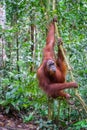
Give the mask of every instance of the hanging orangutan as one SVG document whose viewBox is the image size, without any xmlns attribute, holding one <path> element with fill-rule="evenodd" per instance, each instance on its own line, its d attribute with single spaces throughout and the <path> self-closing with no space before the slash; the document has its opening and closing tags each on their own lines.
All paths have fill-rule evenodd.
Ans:
<svg viewBox="0 0 87 130">
<path fill-rule="evenodd" d="M 66 94 L 63 90 L 65 89 L 72 88 L 77 88 L 78 86 L 76 82 L 65 82 L 66 73 L 67 69 L 67 67 L 65 63 L 64 58 L 61 51 L 59 46 L 63 43 L 61 38 L 58 39 L 58 53 L 56 58 L 54 53 L 55 37 L 55 24 L 56 20 L 54 18 L 53 21 L 50 23 L 49 27 L 46 41 L 46 45 L 43 51 L 43 59 L 41 64 L 37 71 L 37 77 L 39 82 L 39 86 L 44 90 L 49 97 L 56 98 L 59 96 L 61 97 L 65 97 L 68 101 L 69 100 L 71 96 L 67 93 Z"/>
</svg>

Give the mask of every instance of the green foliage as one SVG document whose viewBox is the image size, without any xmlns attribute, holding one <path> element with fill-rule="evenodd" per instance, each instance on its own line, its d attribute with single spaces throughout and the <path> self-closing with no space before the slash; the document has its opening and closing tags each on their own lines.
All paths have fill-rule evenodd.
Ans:
<svg viewBox="0 0 87 130">
<path fill-rule="evenodd" d="M 8 75 L 10 77 L 3 79 L 2 80 L 2 84 L 1 89 L 2 87 L 1 91 L 2 89 L 1 93 L 0 98 L 1 99 L 0 104 L 8 109 L 9 105 L 11 107 L 12 105 L 15 109 L 19 110 L 23 108 L 28 108 L 31 104 L 32 98 L 32 94 L 37 94 L 37 92 L 35 89 L 33 92 L 31 88 L 33 87 L 34 90 L 35 87 L 34 86 L 37 82 L 35 84 L 35 82 L 32 84 L 31 84 L 33 80 L 34 78 L 35 80 L 35 75 L 33 74 L 29 76 L 26 75 L 28 74 L 17 74 L 17 72 L 13 71 L 14 72 L 9 72 Z M 28 81 L 28 82 L 25 81 L 29 80 Z M 20 77 L 20 82 L 19 80 Z M 30 97 L 30 102 L 29 100 Z M 3 98 L 2 96 L 3 94 Z"/>
<path fill-rule="evenodd" d="M 6 29 L 4 31 L 0 26 L 0 36 L 3 36 L 5 38 L 6 42 L 5 48 L 8 59 L 4 68 L 0 68 L 0 106 L 3 106 L 7 114 L 11 110 L 15 110 L 19 111 L 24 110 L 28 113 L 22 116 L 24 122 L 34 121 L 39 126 L 38 129 L 49 129 L 47 130 L 63 128 L 65 130 L 70 130 L 77 129 L 75 130 L 84 129 L 87 127 L 86 122 L 86 115 L 81 105 L 78 100 L 74 98 L 75 101 L 75 105 L 71 107 L 64 101 L 61 102 L 60 111 L 60 116 L 59 114 L 60 120 L 56 123 L 60 122 L 57 124 L 47 120 L 48 114 L 48 104 L 46 95 L 39 89 L 38 84 L 36 77 L 36 73 L 37 69 L 40 64 L 42 57 L 42 50 L 45 44 L 47 24 L 51 21 L 54 15 L 58 15 L 58 27 L 62 38 L 64 42 L 64 46 L 67 50 L 67 56 L 73 69 L 74 76 L 80 87 L 79 88 L 80 93 L 85 102 L 87 103 L 87 65 L 87 28 L 87 5 L 86 0 L 82 1 L 77 1 L 63 0 L 57 1 L 56 6 L 56 10 L 52 11 L 52 3 L 49 5 L 47 0 L 42 1 L 36 0 L 31 0 L 27 1 L 23 0 L 17 1 L 6 0 L 6 17 L 7 21 L 6 25 Z M 55 117 L 57 116 L 59 107 L 58 106 L 58 102 L 55 101 L 54 105 Z M 31 30 L 31 26 L 35 27 L 35 31 L 33 35 L 35 39 L 32 40 Z M 71 79 L 69 75 L 68 74 L 67 79 L 69 82 Z M 69 92 L 74 97 L 73 90 Z M 48 22 L 47 19 L 48 15 L 49 17 Z M 33 45 L 34 49 L 32 50 Z M 33 70 L 32 72 L 32 68 L 34 68 Z"/>
<path fill-rule="evenodd" d="M 87 120 L 83 120 L 76 122 L 76 123 L 67 129 L 67 130 L 71 130 L 72 127 L 72 130 L 75 130 L 73 129 L 78 130 L 82 129 L 86 130 L 87 126 Z"/>
<path fill-rule="evenodd" d="M 39 124 L 38 129 L 38 130 L 43 129 L 45 130 L 46 129 L 50 130 L 55 129 L 55 130 L 58 129 L 58 125 L 57 127 L 54 123 L 51 122 L 53 121 L 45 121 L 41 119 L 35 123 Z"/>
<path fill-rule="evenodd" d="M 24 116 L 23 118 L 24 122 L 28 122 L 33 120 L 33 118 L 34 120 L 33 113 L 29 113 L 31 114 L 28 116 Z"/>
</svg>

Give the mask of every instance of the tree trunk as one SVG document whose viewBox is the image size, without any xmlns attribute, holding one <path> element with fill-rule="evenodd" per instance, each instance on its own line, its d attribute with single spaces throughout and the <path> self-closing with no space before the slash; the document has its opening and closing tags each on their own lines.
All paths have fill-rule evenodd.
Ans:
<svg viewBox="0 0 87 130">
<path fill-rule="evenodd" d="M 0 36 L 0 67 L 5 67 L 5 62 L 7 58 L 5 50 L 5 40 L 3 34 Z M 5 2 L 3 0 L 3 5 L 0 4 L 0 24 L 2 28 L 2 33 L 4 28 L 5 29 L 6 16 L 5 13 Z"/>
<path fill-rule="evenodd" d="M 17 29 L 14 35 L 14 39 L 16 46 L 16 55 L 17 65 L 16 63 L 18 74 L 20 74 L 20 68 L 18 63 L 19 61 L 19 45 L 18 34 L 18 22 L 17 24 L 18 16 L 18 5 L 16 4 L 15 12 L 12 19 L 13 23 L 13 27 L 15 25 L 17 28 Z M 20 81 L 20 76 L 19 79 Z"/>
<path fill-rule="evenodd" d="M 35 62 L 35 56 L 36 44 L 36 27 L 33 25 L 31 25 L 31 39 L 32 43 L 31 47 L 31 51 L 32 63 L 30 70 L 32 73 L 34 70 L 35 64 L 34 60 Z"/>
</svg>

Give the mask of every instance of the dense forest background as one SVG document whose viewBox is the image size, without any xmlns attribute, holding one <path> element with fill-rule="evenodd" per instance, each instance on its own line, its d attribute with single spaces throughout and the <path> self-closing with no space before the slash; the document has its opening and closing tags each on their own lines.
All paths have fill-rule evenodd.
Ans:
<svg viewBox="0 0 87 130">
<path fill-rule="evenodd" d="M 73 73 L 76 81 L 79 85 L 78 91 L 86 104 L 87 104 L 87 0 L 57 0 L 55 1 L 49 0 L 3 0 L 0 3 L 0 21 L 1 24 L 0 29 L 0 104 L 1 108 L 4 113 L 9 114 L 10 112 L 17 111 L 20 115 L 24 122 L 31 122 L 35 123 L 38 127 L 38 129 L 59 130 L 57 129 L 68 130 L 87 130 L 87 114 L 83 107 L 77 98 L 75 98 L 74 89 L 67 90 L 72 96 L 75 103 L 73 106 L 68 105 L 65 100 L 60 101 L 59 99 L 53 102 L 55 116 L 59 119 L 57 123 L 48 120 L 48 100 L 46 95 L 39 88 L 36 76 L 37 69 L 42 61 L 42 56 L 43 48 L 46 42 L 46 37 L 48 25 L 55 15 L 57 16 L 58 20 L 58 27 L 59 31 L 64 43 L 64 47 L 67 51 L 67 57 L 72 67 Z M 72 81 L 68 73 L 67 80 Z M 53 11 L 53 7 L 54 1 L 56 6 Z M 57 109 L 61 109 L 60 110 L 59 116 Z M 56 52 L 56 47 L 55 50 Z"/>
</svg>

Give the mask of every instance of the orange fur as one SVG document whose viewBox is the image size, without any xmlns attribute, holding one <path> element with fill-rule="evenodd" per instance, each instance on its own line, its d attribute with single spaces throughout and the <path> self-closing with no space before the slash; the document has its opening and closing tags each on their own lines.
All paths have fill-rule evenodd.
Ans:
<svg viewBox="0 0 87 130">
<path fill-rule="evenodd" d="M 71 97 L 70 96 L 70 95 L 64 92 L 63 90 L 69 88 L 77 87 L 77 83 L 73 82 L 65 82 L 65 78 L 67 70 L 67 69 L 62 53 L 59 47 L 58 50 L 57 59 L 55 59 L 54 49 L 55 41 L 55 29 L 54 22 L 51 22 L 50 26 L 49 27 L 48 33 L 46 41 L 46 45 L 43 52 L 43 59 L 42 63 L 38 69 L 37 72 L 37 77 L 39 82 L 39 86 L 46 92 L 48 96 L 55 98 L 59 96 L 67 98 Z M 55 62 L 57 70 L 56 68 L 56 72 L 51 75 L 48 72 L 46 65 L 48 60 L 53 60 Z"/>
</svg>

